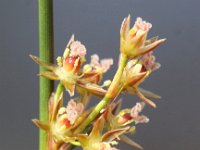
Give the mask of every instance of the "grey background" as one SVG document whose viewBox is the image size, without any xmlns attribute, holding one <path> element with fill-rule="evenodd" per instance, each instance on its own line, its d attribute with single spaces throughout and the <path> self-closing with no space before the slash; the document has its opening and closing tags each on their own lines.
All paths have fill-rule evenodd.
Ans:
<svg viewBox="0 0 200 150">
<path fill-rule="evenodd" d="M 162 68 L 154 73 L 141 87 L 157 92 L 163 97 L 161 101 L 157 101 L 158 109 L 153 109 L 147 106 L 143 114 L 148 115 L 151 120 L 149 124 L 139 125 L 137 133 L 132 137 L 138 142 L 147 150 L 200 150 L 200 145 L 199 141 L 200 137 L 200 106 L 199 93 L 200 53 L 199 49 L 200 45 L 200 28 L 199 8 L 200 4 L 198 0 L 98 0 L 55 0 L 54 5 L 55 41 L 55 55 L 61 55 L 70 36 L 74 32 L 78 40 L 85 44 L 88 50 L 88 56 L 94 53 L 99 53 L 100 57 L 113 57 L 116 61 L 118 57 L 119 39 L 119 33 L 120 25 L 124 17 L 130 13 L 133 19 L 139 15 L 153 24 L 153 28 L 150 33 L 150 36 L 157 35 L 168 38 L 166 44 L 161 46 L 155 53 L 158 61 L 162 64 Z M 31 122 L 31 118 L 38 117 L 38 78 L 36 75 L 38 72 L 38 66 L 29 59 L 28 54 L 38 55 L 38 27 L 37 0 L 24 0 L 8 1 L 0 1 L 0 66 L 1 70 L 0 75 L 0 150 L 9 150 L 13 149 L 18 150 L 34 150 L 38 149 L 38 130 Z M 128 96 L 124 101 L 124 107 L 134 105 L 138 99 L 132 96 Z M 104 78 L 111 78 L 116 68 L 116 62 L 113 68 Z M 118 148 L 125 150 L 131 149 L 131 147 L 121 144 Z"/>
</svg>

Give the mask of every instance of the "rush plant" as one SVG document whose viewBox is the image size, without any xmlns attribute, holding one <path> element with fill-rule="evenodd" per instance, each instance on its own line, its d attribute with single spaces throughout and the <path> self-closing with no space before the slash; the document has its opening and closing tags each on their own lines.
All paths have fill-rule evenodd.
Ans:
<svg viewBox="0 0 200 150">
<path fill-rule="evenodd" d="M 142 18 L 137 18 L 132 28 L 130 26 L 131 18 L 129 14 L 122 23 L 120 31 L 120 43 L 119 60 L 115 62 L 118 62 L 118 68 L 112 80 L 103 80 L 103 76 L 110 68 L 114 61 L 110 58 L 102 59 L 101 60 L 97 54 L 91 55 L 91 60 L 87 61 L 85 57 L 87 50 L 85 46 L 79 41 L 75 40 L 74 34 L 70 39 L 64 51 L 62 56 L 57 56 L 57 64 L 52 64 L 47 61 L 41 59 L 36 56 L 30 55 L 34 62 L 35 62 L 45 69 L 41 71 L 39 75 L 52 81 L 59 80 L 56 91 L 52 93 L 48 101 L 48 114 L 42 114 L 48 116 L 47 120 L 42 120 L 33 119 L 34 124 L 46 133 L 47 137 L 42 149 L 55 150 L 65 150 L 72 149 L 76 147 L 80 147 L 84 150 L 117 150 L 117 144 L 121 141 L 139 149 L 143 148 L 129 137 L 129 134 L 134 133 L 138 124 L 149 122 L 149 118 L 141 113 L 146 104 L 154 108 L 157 106 L 150 98 L 157 99 L 161 97 L 140 87 L 140 84 L 156 70 L 160 67 L 160 64 L 156 61 L 152 51 L 165 41 L 165 39 L 159 39 L 157 36 L 147 40 L 148 33 L 152 26 L 152 24 L 142 20 Z M 121 104 L 126 102 L 126 100 L 118 100 L 118 97 L 121 93 L 134 95 L 139 97 L 142 101 L 138 102 L 133 102 L 133 106 L 129 108 L 121 109 Z M 96 106 L 88 107 L 89 102 L 95 97 L 100 99 L 99 103 Z M 68 94 L 72 99 L 64 100 L 64 94 Z M 67 106 L 63 106 L 63 101 L 67 101 Z M 102 80 L 104 85 L 99 85 Z M 74 93 L 77 93 L 75 98 Z"/>
</svg>

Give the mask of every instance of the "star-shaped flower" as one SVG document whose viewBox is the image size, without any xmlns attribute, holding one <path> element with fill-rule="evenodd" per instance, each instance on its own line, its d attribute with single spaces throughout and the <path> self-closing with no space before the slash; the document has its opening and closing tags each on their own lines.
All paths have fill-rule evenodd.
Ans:
<svg viewBox="0 0 200 150">
<path fill-rule="evenodd" d="M 122 23 L 120 33 L 120 48 L 121 52 L 125 54 L 130 58 L 135 58 L 149 52 L 153 50 L 166 40 L 164 39 L 153 38 L 153 40 L 146 40 L 147 38 L 148 33 L 152 26 L 152 24 L 142 20 L 142 18 L 138 17 L 135 22 L 134 26 L 131 29 L 130 27 L 130 23 L 131 19 L 129 14 L 128 18 L 127 16 Z"/>
</svg>

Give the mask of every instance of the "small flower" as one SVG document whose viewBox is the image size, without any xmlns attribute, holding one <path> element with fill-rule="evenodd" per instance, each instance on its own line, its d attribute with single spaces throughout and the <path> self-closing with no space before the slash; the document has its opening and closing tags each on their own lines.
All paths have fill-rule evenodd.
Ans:
<svg viewBox="0 0 200 150">
<path fill-rule="evenodd" d="M 124 109 L 119 112 L 121 105 L 121 101 L 122 103 L 121 99 L 118 103 L 114 104 L 108 106 L 104 113 L 104 116 L 106 120 L 108 128 L 111 130 L 118 129 L 122 127 L 126 126 L 134 122 L 135 121 L 131 115 L 131 110 L 129 109 Z M 143 149 L 142 146 L 141 146 L 137 143 L 125 135 L 121 135 L 120 138 L 120 140 L 131 146 L 135 148 L 142 149 Z M 133 133 L 134 133 L 136 128 L 137 127 L 133 126 L 126 132 Z"/>
<path fill-rule="evenodd" d="M 112 114 L 113 113 L 109 110 L 106 111 L 108 111 L 106 115 L 105 115 L 109 123 L 111 128 L 118 128 L 120 126 L 125 126 L 133 122 L 137 123 L 135 124 L 142 123 L 148 123 L 149 121 L 149 120 L 146 116 L 142 115 L 139 115 L 143 109 L 145 105 L 146 104 L 143 102 L 137 103 L 135 103 L 137 104 L 131 109 L 124 109 L 119 112 L 120 113 L 116 115 L 116 116 Z M 133 128 L 133 131 L 135 131 L 135 128 Z"/>
<path fill-rule="evenodd" d="M 125 54 L 129 57 L 131 58 L 135 58 L 144 54 L 151 51 L 157 47 L 162 43 L 166 40 L 165 39 L 161 39 L 159 40 L 156 38 L 152 38 L 155 40 L 146 40 L 148 33 L 152 26 L 153 25 L 141 19 L 143 18 L 138 17 L 135 22 L 134 26 L 131 29 L 130 26 L 130 14 L 127 18 L 126 17 L 122 23 L 120 33 L 120 48 L 121 52 Z"/>
<path fill-rule="evenodd" d="M 125 86 L 132 86 L 136 87 L 137 86 L 144 81 L 144 79 L 148 77 L 150 72 L 148 71 L 144 71 L 142 70 L 143 66 L 143 65 L 134 60 L 132 60 L 128 62 L 127 66 L 126 66 L 124 71 L 125 81 Z"/>
<path fill-rule="evenodd" d="M 91 83 L 96 84 L 100 82 L 103 76 L 103 73 L 107 72 L 112 64 L 113 64 L 113 59 L 109 58 L 108 59 L 104 59 L 100 60 L 98 55 L 95 54 L 91 56 L 91 60 L 90 64 L 88 64 L 84 65 L 83 69 L 82 72 L 83 70 L 83 75 L 81 79 L 88 83 Z"/>
<path fill-rule="evenodd" d="M 58 99 L 57 100 L 55 95 L 53 93 L 49 100 L 49 118 L 48 122 L 38 121 L 40 120 L 34 119 L 33 120 L 34 124 L 40 128 L 46 131 L 51 138 L 48 139 L 51 144 L 49 145 L 54 145 L 56 144 L 60 146 L 65 143 L 68 143 L 77 144 L 76 140 L 76 136 L 72 133 L 85 119 L 88 115 L 90 111 L 84 111 L 83 113 L 83 104 L 79 103 L 77 103 L 73 100 L 69 100 L 67 107 L 63 107 L 63 95 L 62 93 Z"/>
<path fill-rule="evenodd" d="M 107 132 L 102 135 L 102 132 L 104 127 L 105 119 L 101 115 L 96 122 L 95 123 L 92 130 L 89 135 L 85 134 L 80 134 L 78 135 L 78 139 L 82 146 L 84 150 L 114 150 L 112 149 L 117 150 L 115 148 L 110 145 L 116 144 L 118 143 L 114 140 L 116 139 L 121 135 L 125 133 L 129 130 L 129 127 L 119 128 L 120 129 L 111 130 Z"/>
<path fill-rule="evenodd" d="M 57 127 L 61 129 L 66 129 L 71 127 L 73 126 L 75 122 L 78 118 L 83 112 L 84 107 L 82 103 L 76 103 L 73 99 L 69 101 L 66 108 L 65 107 L 61 107 L 58 111 L 57 122 L 56 120 L 57 124 L 61 127 Z"/>
<path fill-rule="evenodd" d="M 136 95 L 143 101 L 147 104 L 155 108 L 156 106 L 156 104 L 149 99 L 144 96 L 146 95 L 151 98 L 158 98 L 160 97 L 151 92 L 145 92 L 145 90 L 140 90 L 142 89 L 138 88 L 141 83 L 150 75 L 151 71 L 152 70 L 147 70 L 143 64 L 139 61 L 135 60 L 130 60 L 132 61 L 129 61 L 125 69 L 124 70 L 124 77 L 122 82 L 124 82 L 124 91 L 128 92 L 130 94 L 134 94 Z"/>
<path fill-rule="evenodd" d="M 74 36 L 72 36 L 67 45 L 67 47 L 64 52 L 62 57 L 58 57 L 57 60 L 57 65 L 48 64 L 48 63 L 41 61 L 38 57 L 30 55 L 30 56 L 35 62 L 44 67 L 49 71 L 42 72 L 40 75 L 41 76 L 48 78 L 52 80 L 60 80 L 63 85 L 68 92 L 69 92 L 70 96 L 72 96 L 74 95 L 75 85 L 77 81 L 80 77 L 78 74 L 79 71 L 83 60 L 86 53 L 86 49 L 84 45 L 83 45 L 78 41 L 74 41 Z"/>
<path fill-rule="evenodd" d="M 146 53 L 146 54 L 142 56 L 141 61 L 146 71 L 147 70 L 156 70 L 160 68 L 160 63 L 155 62 L 156 59 L 155 56 L 152 55 L 152 52 L 148 52 L 150 53 Z"/>
<path fill-rule="evenodd" d="M 140 103 L 136 103 L 136 104 L 131 110 L 130 114 L 131 116 L 134 120 L 136 124 L 139 123 L 148 123 L 149 122 L 149 118 L 147 118 L 147 117 L 143 115 L 139 115 L 139 114 L 143 109 L 145 105 L 145 103 L 141 102 Z"/>
</svg>

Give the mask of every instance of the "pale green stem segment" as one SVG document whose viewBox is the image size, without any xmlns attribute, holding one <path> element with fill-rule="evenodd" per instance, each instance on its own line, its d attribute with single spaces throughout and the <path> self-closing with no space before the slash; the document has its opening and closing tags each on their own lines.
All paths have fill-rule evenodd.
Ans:
<svg viewBox="0 0 200 150">
<path fill-rule="evenodd" d="M 55 100 L 59 100 L 59 98 L 64 89 L 64 86 L 60 83 L 59 83 L 56 90 L 55 96 Z"/>
<path fill-rule="evenodd" d="M 126 67 L 127 61 L 128 59 L 126 55 L 121 54 L 120 59 L 119 66 L 117 71 L 109 88 L 105 96 L 104 97 L 97 105 L 90 114 L 84 122 L 76 129 L 75 133 L 79 133 L 84 131 L 87 126 L 95 119 L 100 112 L 100 111 L 106 107 L 106 105 L 112 101 L 112 99 L 116 97 L 118 93 L 119 88 L 118 88 L 123 72 L 125 65 Z"/>
<path fill-rule="evenodd" d="M 40 49 L 40 53 L 39 51 L 40 59 L 43 61 L 48 63 L 52 63 L 53 61 L 53 1 L 51 0 L 38 0 L 39 6 L 39 29 Z M 48 121 L 48 100 L 53 90 L 53 81 L 50 81 L 50 80 L 43 77 L 40 77 L 40 104 L 39 102 L 40 107 L 40 111 L 39 116 L 40 116 L 40 120 L 46 122 Z M 39 149 L 42 150 L 46 150 L 47 146 L 47 134 L 45 131 L 41 130 L 40 131 Z M 40 66 L 40 73 L 44 72 L 46 70 L 44 67 Z"/>
</svg>

